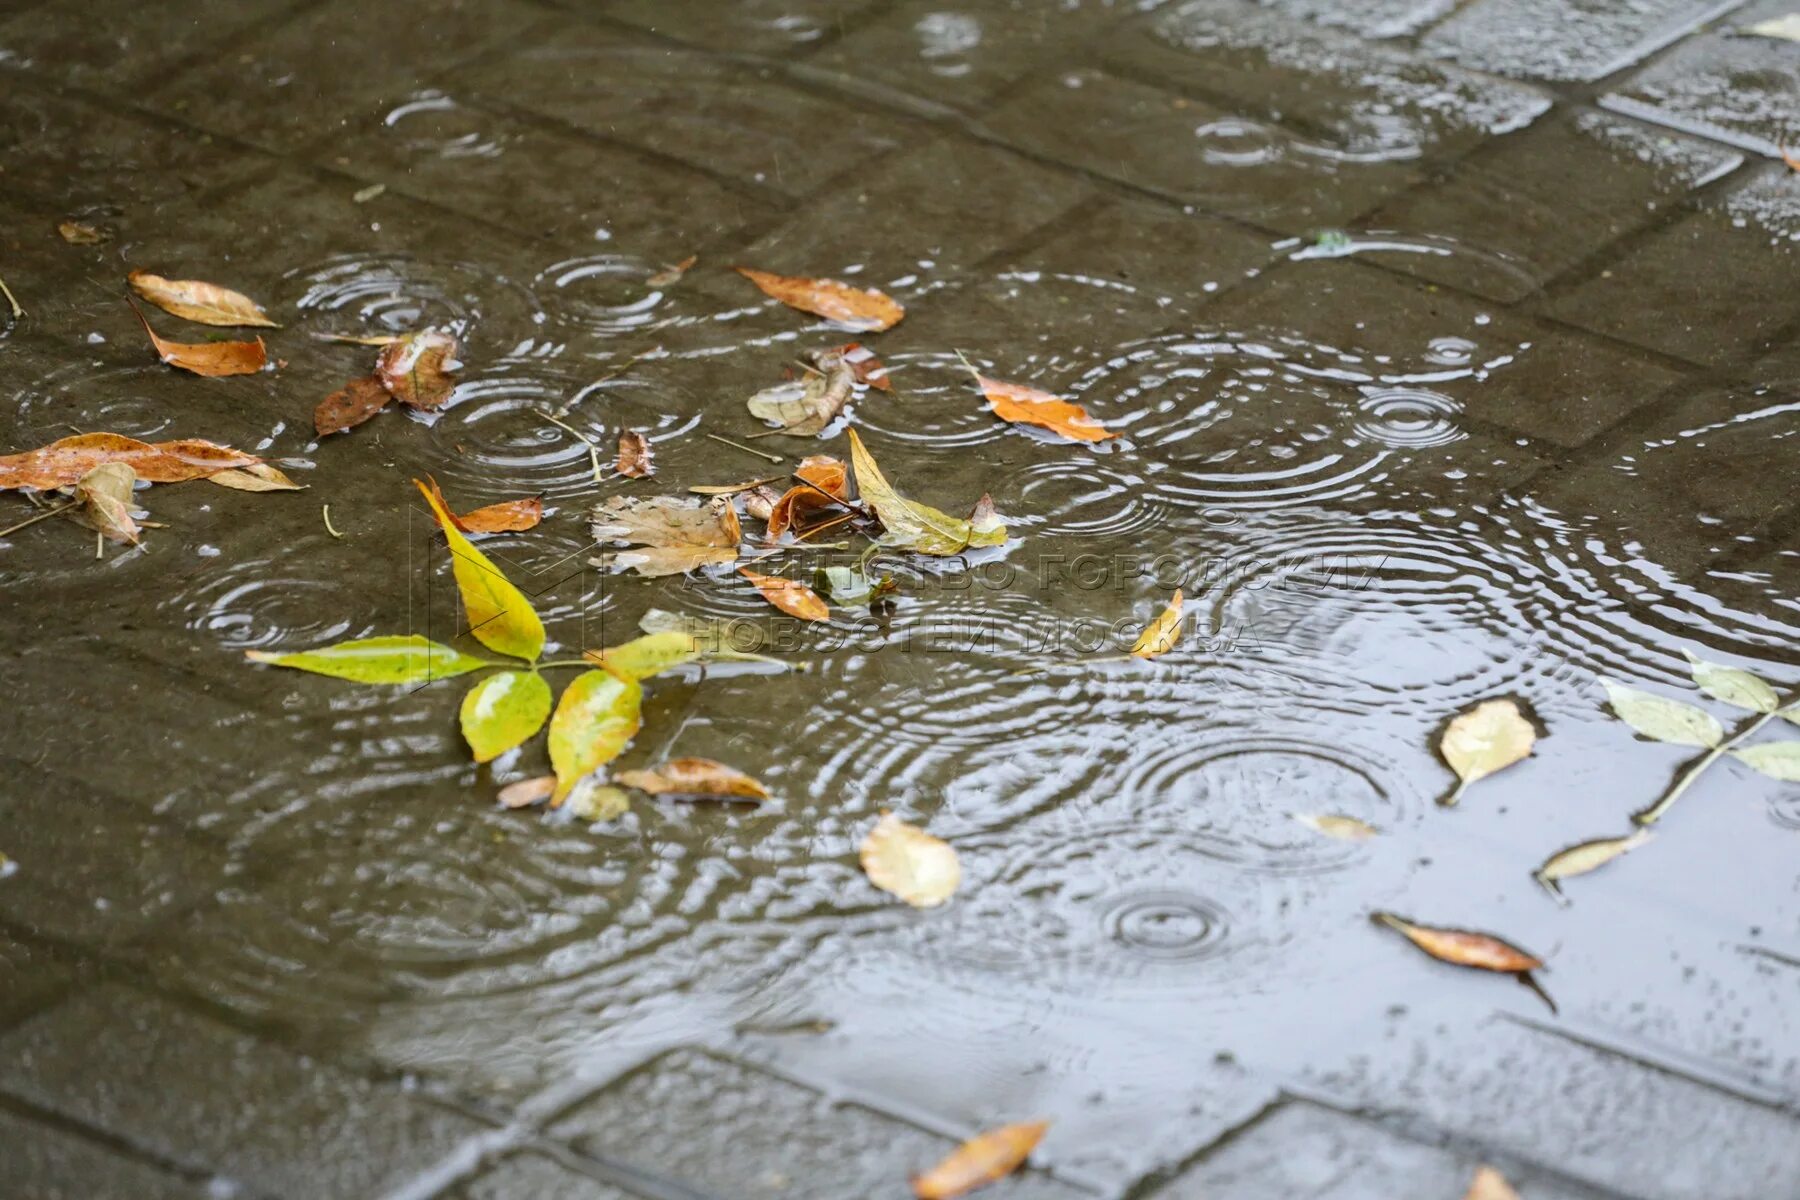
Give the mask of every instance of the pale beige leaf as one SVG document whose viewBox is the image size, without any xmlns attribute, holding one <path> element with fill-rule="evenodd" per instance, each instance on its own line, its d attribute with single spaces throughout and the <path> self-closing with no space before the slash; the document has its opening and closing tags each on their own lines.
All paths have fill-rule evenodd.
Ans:
<svg viewBox="0 0 1800 1200">
<path fill-rule="evenodd" d="M 1703 660 L 1684 650 L 1696 685 L 1707 695 L 1722 702 L 1752 711 L 1766 713 L 1774 712 L 1780 703 L 1773 686 L 1751 672 Z"/>
<path fill-rule="evenodd" d="M 645 576 L 660 576 L 687 572 L 702 566 L 734 562 L 742 530 L 728 497 L 721 497 L 706 505 L 673 497 L 630 498 L 613 496 L 594 509 L 593 536 L 597 541 L 629 544 L 636 548 L 613 552 L 596 561 L 632 569 Z"/>
<path fill-rule="evenodd" d="M 1439 753 L 1459 778 L 1459 784 L 1441 803 L 1453 806 L 1468 785 L 1528 757 L 1535 743 L 1537 731 L 1515 701 L 1508 697 L 1481 702 L 1459 714 L 1448 723 L 1439 741 Z"/>
<path fill-rule="evenodd" d="M 1706 748 L 1716 747 L 1724 739 L 1724 730 L 1716 718 L 1695 706 L 1628 687 L 1609 680 L 1602 680 L 1611 707 L 1616 715 L 1643 736 L 1662 742 Z"/>
<path fill-rule="evenodd" d="M 1375 827 L 1356 818 L 1338 814 L 1293 814 L 1294 820 L 1321 834 L 1338 840 L 1358 842 L 1368 840 L 1377 835 L 1378 831 Z"/>
<path fill-rule="evenodd" d="M 688 757 L 668 761 L 653 768 L 620 772 L 616 777 L 618 783 L 652 794 L 761 800 L 770 797 L 767 788 L 758 780 L 736 769 L 709 759 Z"/>
<path fill-rule="evenodd" d="M 111 541 L 136 545 L 139 540 L 139 526 L 132 514 L 132 497 L 137 475 L 130 464 L 114 461 L 96 466 L 84 474 L 74 486 L 75 495 L 81 506 L 80 513 L 83 521 Z"/>
<path fill-rule="evenodd" d="M 498 803 L 507 808 L 528 807 L 548 800 L 556 788 L 556 778 L 553 774 L 517 781 L 503 787 L 498 794 Z"/>
<path fill-rule="evenodd" d="M 255 302 L 241 293 L 213 284 L 196 280 L 173 280 L 135 269 L 128 276 L 128 283 L 138 295 L 174 315 L 206 325 L 228 327 L 278 327 Z"/>
<path fill-rule="evenodd" d="M 206 477 L 209 482 L 237 490 L 256 492 L 303 490 L 305 485 L 297 484 L 275 467 L 266 463 L 260 463 L 244 468 L 233 468 L 220 471 Z"/>
<path fill-rule="evenodd" d="M 1653 835 L 1649 830 L 1640 830 L 1627 836 L 1591 840 L 1569 847 L 1554 854 L 1534 873 L 1534 877 L 1547 886 L 1553 885 L 1562 880 L 1589 873 L 1648 842 Z"/>
<path fill-rule="evenodd" d="M 960 865 L 954 849 L 947 843 L 885 812 L 860 846 L 861 866 L 873 884 L 916 907 L 934 907 L 948 900 L 960 883 Z"/>
<path fill-rule="evenodd" d="M 1478 1169 L 1463 1200 L 1520 1200 L 1519 1195 L 1497 1169 L 1484 1165 Z"/>
</svg>

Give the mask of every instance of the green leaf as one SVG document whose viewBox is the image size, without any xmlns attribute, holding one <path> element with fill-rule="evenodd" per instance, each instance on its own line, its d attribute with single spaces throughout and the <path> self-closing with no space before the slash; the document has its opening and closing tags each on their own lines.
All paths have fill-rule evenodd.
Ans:
<svg viewBox="0 0 1800 1200">
<path fill-rule="evenodd" d="M 549 725 L 549 751 L 558 784 L 552 796 L 552 806 L 560 806 L 577 781 L 618 755 L 641 727 L 642 688 L 638 681 L 622 679 L 604 670 L 592 670 L 579 675 L 564 691 Z"/>
<path fill-rule="evenodd" d="M 414 634 L 354 640 L 289 654 L 247 650 L 246 657 L 253 661 L 364 683 L 415 685 L 457 676 L 498 664 L 463 654 L 452 648 Z"/>
<path fill-rule="evenodd" d="M 1004 525 L 990 514 L 985 516 L 979 531 L 968 521 L 953 517 L 939 510 L 901 496 L 886 479 L 863 444 L 855 429 L 849 431 L 852 461 L 859 493 L 875 510 L 886 530 L 886 542 L 934 556 L 955 555 L 972 546 L 1003 545 L 1007 537 Z"/>
<path fill-rule="evenodd" d="M 478 682 L 464 697 L 460 711 L 461 730 L 478 763 L 488 762 L 532 737 L 543 725 L 551 712 L 552 694 L 548 683 L 534 671 L 500 671 Z"/>
<path fill-rule="evenodd" d="M 1684 650 L 1696 685 L 1705 693 L 1715 699 L 1734 706 L 1762 713 L 1774 712 L 1780 702 L 1772 685 L 1750 672 L 1702 660 Z"/>
<path fill-rule="evenodd" d="M 1777 715 L 1786 720 L 1800 726 L 1800 704 L 1794 704 L 1780 710 Z"/>
<path fill-rule="evenodd" d="M 444 533 L 452 555 L 454 576 L 463 599 L 472 635 L 493 651 L 534 662 L 541 654 L 546 640 L 543 624 L 528 600 L 458 529 L 434 482 L 429 484 L 416 480 Z"/>
<path fill-rule="evenodd" d="M 577 782 L 567 797 L 566 805 L 575 817 L 592 822 L 608 821 L 624 815 L 630 808 L 630 795 L 620 787 L 602 783 L 595 776 L 586 776 Z"/>
<path fill-rule="evenodd" d="M 584 657 L 595 664 L 627 680 L 642 680 L 701 657 L 702 649 L 698 638 L 691 633 L 676 630 L 649 633 L 620 645 L 586 653 Z"/>
<path fill-rule="evenodd" d="M 1724 736 L 1724 731 L 1717 719 L 1697 707 L 1627 687 L 1608 680 L 1603 680 L 1613 712 L 1639 733 L 1655 740 L 1676 744 L 1709 748 L 1717 746 Z"/>
<path fill-rule="evenodd" d="M 1787 782 L 1800 782 L 1800 741 L 1775 741 L 1757 744 L 1731 751 L 1731 755 L 1764 775 Z"/>
</svg>

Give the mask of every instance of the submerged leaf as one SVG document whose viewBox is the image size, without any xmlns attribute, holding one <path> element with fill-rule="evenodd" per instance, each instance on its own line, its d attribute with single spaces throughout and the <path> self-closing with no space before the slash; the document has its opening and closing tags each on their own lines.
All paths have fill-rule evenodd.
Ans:
<svg viewBox="0 0 1800 1200">
<path fill-rule="evenodd" d="M 419 685 L 497 665 L 414 634 L 353 640 L 304 651 L 284 653 L 245 651 L 249 660 L 362 683 Z"/>
<path fill-rule="evenodd" d="M 1560 881 L 1589 873 L 1648 842 L 1654 835 L 1648 830 L 1641 830 L 1627 836 L 1591 840 L 1570 847 L 1553 854 L 1532 876 L 1551 891 L 1560 894 L 1560 889 L 1555 887 Z"/>
<path fill-rule="evenodd" d="M 1486 1165 L 1479 1167 L 1463 1200 L 1521 1200 L 1517 1192 L 1497 1169 Z"/>
<path fill-rule="evenodd" d="M 996 517 L 977 530 L 971 522 L 952 517 L 941 511 L 901 496 L 883 475 L 853 428 L 849 433 L 853 468 L 861 497 L 874 508 L 886 531 L 886 540 L 891 544 L 935 556 L 955 555 L 972 546 L 1000 545 L 1006 541 L 1006 530 Z"/>
<path fill-rule="evenodd" d="M 632 478 L 645 478 L 655 474 L 652 448 L 648 439 L 642 433 L 632 430 L 625 430 L 620 433 L 616 466 L 619 473 Z"/>
<path fill-rule="evenodd" d="M 960 883 L 960 865 L 954 849 L 947 843 L 901 820 L 890 813 L 884 813 L 860 845 L 860 861 L 866 875 L 874 885 L 916 907 L 934 907 L 949 899 Z"/>
<path fill-rule="evenodd" d="M 641 727 L 642 688 L 635 680 L 625 680 L 605 670 L 591 670 L 579 675 L 565 690 L 550 721 L 548 749 L 558 783 L 552 797 L 552 807 L 560 806 L 578 781 L 619 755 Z"/>
<path fill-rule="evenodd" d="M 1507 973 L 1531 971 L 1544 965 L 1541 959 L 1492 935 L 1457 929 L 1437 928 L 1415 924 L 1390 913 L 1376 912 L 1371 918 L 1401 933 L 1427 954 L 1447 963 L 1484 970 Z"/>
<path fill-rule="evenodd" d="M 206 477 L 207 481 L 236 490 L 252 492 L 262 492 L 304 490 L 305 485 L 296 484 L 282 471 L 266 463 L 259 463 L 243 469 L 232 468 L 216 472 Z"/>
<path fill-rule="evenodd" d="M 439 407 L 450 397 L 455 385 L 453 373 L 459 346 L 455 337 L 443 331 L 428 329 L 383 347 L 378 358 L 375 376 L 393 397 L 416 409 L 429 411 Z"/>
<path fill-rule="evenodd" d="M 91 245 L 103 243 L 110 240 L 112 236 L 110 232 L 87 223 L 71 220 L 65 220 L 58 223 L 58 233 L 66 243 L 74 245 Z"/>
<path fill-rule="evenodd" d="M 629 796 L 623 789 L 603 782 L 593 775 L 578 781 L 567 796 L 566 807 L 577 818 L 597 823 L 616 819 L 629 811 Z"/>
<path fill-rule="evenodd" d="M 1042 427 L 1070 440 L 1082 442 L 1096 442 L 1118 437 L 1119 433 L 1107 429 L 1078 405 L 1063 400 L 1049 393 L 1025 386 L 993 379 L 976 373 L 975 378 L 992 411 L 1004 421 Z"/>
<path fill-rule="evenodd" d="M 344 431 L 361 424 L 379 412 L 393 399 L 380 380 L 372 375 L 351 380 L 343 389 L 328 396 L 316 406 L 313 417 L 316 433 L 321 436 Z"/>
<path fill-rule="evenodd" d="M 521 808 L 540 803 L 550 798 L 554 791 L 556 780 L 553 774 L 517 781 L 502 788 L 497 797 L 498 802 L 505 808 Z"/>
<path fill-rule="evenodd" d="M 1529 756 L 1536 741 L 1536 730 L 1515 700 L 1499 698 L 1481 702 L 1455 716 L 1446 726 L 1440 738 L 1438 749 L 1444 760 L 1456 774 L 1460 782 L 1440 803 L 1453 806 L 1467 786 Z"/>
<path fill-rule="evenodd" d="M 746 403 L 752 415 L 768 422 L 785 434 L 795 436 L 816 436 L 836 420 L 854 391 L 855 375 L 842 354 L 836 351 L 814 356 L 816 371 L 808 372 L 803 379 L 759 391 Z"/>
<path fill-rule="evenodd" d="M 415 481 L 449 543 L 454 574 L 474 638 L 495 651 L 534 662 L 542 651 L 546 640 L 542 622 L 526 597 L 460 532 L 434 480 Z"/>
<path fill-rule="evenodd" d="M 1146 627 L 1134 644 L 1130 655 L 1146 660 L 1153 659 L 1170 650 L 1178 642 L 1181 632 L 1181 619 L 1183 604 L 1183 592 L 1177 589 L 1165 610 Z"/>
<path fill-rule="evenodd" d="M 525 742 L 543 726 L 551 711 L 552 696 L 549 684 L 535 671 L 499 671 L 477 682 L 464 697 L 459 714 L 461 729 L 477 763 L 485 763 Z"/>
<path fill-rule="evenodd" d="M 614 647 L 586 651 L 583 656 L 588 661 L 622 678 L 635 681 L 649 678 L 701 657 L 700 641 L 691 633 L 677 628 L 649 633 Z"/>
<path fill-rule="evenodd" d="M 860 289 L 836 280 L 784 276 L 743 267 L 734 267 L 736 271 L 755 284 L 766 294 L 795 309 L 819 316 L 855 330 L 870 332 L 885 330 L 898 323 L 904 315 L 903 307 L 883 293 L 873 289 Z"/>
<path fill-rule="evenodd" d="M 782 611 L 802 620 L 820 622 L 829 621 L 829 607 L 811 588 L 795 580 L 753 572 L 746 568 L 739 568 L 739 573 L 752 583 L 769 603 Z"/>
<path fill-rule="evenodd" d="M 770 793 L 762 783 L 745 773 L 709 759 L 689 757 L 671 760 L 651 769 L 620 772 L 617 776 L 618 783 L 649 793 L 724 798 L 767 799 Z"/>
<path fill-rule="evenodd" d="M 1618 684 L 1610 680 L 1601 680 L 1614 713 L 1640 734 L 1655 740 L 1676 744 L 1708 748 L 1717 746 L 1724 736 L 1724 730 L 1716 718 L 1697 707 Z"/>
<path fill-rule="evenodd" d="M 815 568 L 813 588 L 841 606 L 867 607 L 887 595 L 898 590 L 898 586 L 892 576 L 884 576 L 876 581 L 855 568 L 839 566 Z"/>
<path fill-rule="evenodd" d="M 253 466 L 261 462 L 258 457 L 195 438 L 151 444 L 113 433 L 88 433 L 65 438 L 35 450 L 0 457 L 0 490 L 23 488 L 46 490 L 73 484 L 94 467 L 111 461 L 130 465 L 139 479 L 155 483 L 179 482 L 199 478 L 228 468 Z"/>
<path fill-rule="evenodd" d="M 534 497 L 495 503 L 454 517 L 459 528 L 465 532 L 480 534 L 524 531 L 536 527 L 544 517 L 542 499 Z"/>
<path fill-rule="evenodd" d="M 638 548 L 609 554 L 601 561 L 634 569 L 641 575 L 652 577 L 689 572 L 699 567 L 732 562 L 737 558 L 741 531 L 736 514 L 728 498 L 720 497 L 707 506 L 673 497 L 630 498 L 614 496 L 595 508 L 592 533 L 597 541 L 626 543 Z"/>
<path fill-rule="evenodd" d="M 1800 782 L 1800 741 L 1768 741 L 1730 751 L 1732 756 L 1766 776 L 1788 782 Z"/>
<path fill-rule="evenodd" d="M 256 303 L 241 293 L 206 282 L 194 280 L 173 280 L 135 269 L 128 276 L 128 283 L 137 294 L 171 314 L 202 324 L 227 327 L 278 327 Z"/>
<path fill-rule="evenodd" d="M 206 377 L 225 377 L 256 373 L 267 365 L 266 349 L 260 337 L 253 342 L 227 341 L 204 343 L 176 343 L 161 338 L 149 325 L 140 311 L 138 316 L 161 362 Z"/>
<path fill-rule="evenodd" d="M 1378 834 L 1378 830 L 1370 824 L 1353 817 L 1335 814 L 1293 814 L 1294 820 L 1322 834 L 1339 840 L 1359 842 L 1369 840 Z"/>
<path fill-rule="evenodd" d="M 1004 1178 L 1023 1164 L 1042 1139 L 1049 1125 L 1048 1120 L 1008 1125 L 985 1132 L 965 1142 L 932 1169 L 914 1178 L 912 1184 L 916 1200 L 953 1200 L 971 1191 Z"/>
<path fill-rule="evenodd" d="M 1708 696 L 1733 706 L 1763 713 L 1775 712 L 1780 699 L 1771 685 L 1751 672 L 1703 660 L 1684 650 L 1695 684 Z"/>
<path fill-rule="evenodd" d="M 836 352 L 851 369 L 857 382 L 879 391 L 892 392 L 892 382 L 886 369 L 875 353 L 855 341 L 839 348 Z"/>
<path fill-rule="evenodd" d="M 108 539 L 119 543 L 136 545 L 139 540 L 139 526 L 132 513 L 132 496 L 137 474 L 128 463 L 110 462 L 96 466 L 81 477 L 73 488 L 80 507 L 80 519 Z"/>
</svg>

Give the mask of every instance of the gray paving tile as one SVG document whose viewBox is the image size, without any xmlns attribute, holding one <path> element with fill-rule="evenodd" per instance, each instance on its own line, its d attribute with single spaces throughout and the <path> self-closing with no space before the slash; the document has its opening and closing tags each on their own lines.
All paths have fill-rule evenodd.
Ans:
<svg viewBox="0 0 1800 1200">
<path fill-rule="evenodd" d="M 434 1161 L 477 1127 L 472 1121 L 395 1090 L 363 1082 L 134 990 L 111 987 L 85 993 L 0 1037 L 0 1087 L 23 1099 L 106 1131 L 167 1160 L 210 1171 L 286 1196 L 330 1198 L 373 1195 Z"/>
<path fill-rule="evenodd" d="M 130 99 L 144 85 L 161 82 L 191 61 L 217 54 L 222 44 L 276 20 L 294 6 L 294 0 L 203 0 L 183 6 L 179 14 L 147 6 L 132 6 L 109 12 L 104 20 L 69 20 L 68 9 L 50 3 L 0 22 L 0 66 L 29 68 L 57 80 Z"/>
<path fill-rule="evenodd" d="M 1422 49 L 1479 68 L 1513 76 L 1560 81 L 1590 81 L 1619 71 L 1733 6 L 1728 0 L 1651 0 L 1629 4 L 1608 3 L 1604 0 L 1479 0 L 1462 8 L 1422 39 Z"/>
<path fill-rule="evenodd" d="M 1255 0 L 1260 4 L 1277 10 L 1288 16 L 1324 25 L 1344 28 L 1362 36 L 1374 38 L 1392 38 L 1413 34 L 1455 8 L 1458 0 L 1366 0 L 1362 3 L 1345 4 L 1332 0 Z"/>
<path fill-rule="evenodd" d="M 198 1200 L 207 1193 L 204 1187 L 124 1156 L 104 1146 L 56 1128 L 0 1110 L 0 1144 L 6 1147 L 5 1165 L 0 1168 L 0 1187 L 17 1200 L 93 1200 L 127 1196 L 144 1200 Z"/>
<path fill-rule="evenodd" d="M 541 1152 L 525 1152 L 508 1156 L 465 1183 L 443 1194 L 442 1200 L 638 1200 L 632 1194 L 566 1167 Z"/>
<path fill-rule="evenodd" d="M 664 36 L 725 53 L 755 53 L 775 57 L 802 56 L 818 45 L 862 24 L 863 14 L 881 6 L 874 0 L 741 0 L 728 6 L 668 4 L 660 0 L 610 0 L 605 9 L 607 15 Z"/>
<path fill-rule="evenodd" d="M 0 930 L 0 1027 L 6 1026 L 32 1010 L 75 979 L 77 968 L 70 955 L 39 942 L 26 940 Z M 4 898 L 7 888 L 31 885 L 14 869 L 4 878 L 0 878 L 0 898 Z M 0 852 L 10 853 L 0 843 Z"/>
</svg>

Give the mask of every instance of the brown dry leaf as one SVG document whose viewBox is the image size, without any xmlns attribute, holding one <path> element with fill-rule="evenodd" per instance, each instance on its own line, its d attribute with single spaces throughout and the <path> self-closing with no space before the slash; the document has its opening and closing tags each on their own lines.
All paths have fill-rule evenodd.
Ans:
<svg viewBox="0 0 1800 1200">
<path fill-rule="evenodd" d="M 59 234 L 65 242 L 74 245 L 89 245 L 100 244 L 110 240 L 112 236 L 110 232 L 87 223 L 70 220 L 63 220 L 57 226 Z"/>
<path fill-rule="evenodd" d="M 811 356 L 815 371 L 811 371 L 801 380 L 784 383 L 758 392 L 747 401 L 751 414 L 769 422 L 785 434 L 792 436 L 817 436 L 835 421 L 854 392 L 855 375 L 840 353 L 833 351 Z"/>
<path fill-rule="evenodd" d="M 735 561 L 742 535 L 737 515 L 728 497 L 720 497 L 705 505 L 672 497 L 630 498 L 613 496 L 594 509 L 593 535 L 598 541 L 625 543 L 635 548 L 605 554 L 599 563 L 630 568 L 647 577 L 684 573 L 703 566 Z"/>
<path fill-rule="evenodd" d="M 463 532 L 479 534 L 526 531 L 537 526 L 543 518 L 543 504 L 540 498 L 533 497 L 496 503 L 453 517 L 455 523 Z"/>
<path fill-rule="evenodd" d="M 507 808 L 523 808 L 548 800 L 555 790 L 556 780 L 554 774 L 517 781 L 502 788 L 498 794 L 498 803 Z"/>
<path fill-rule="evenodd" d="M 313 419 L 316 433 L 323 436 L 350 429 L 368 420 L 385 407 L 392 397 L 379 379 L 372 375 L 350 381 L 343 389 L 328 396 L 316 406 Z"/>
<path fill-rule="evenodd" d="M 1044 428 L 1072 441 L 1097 442 L 1120 436 L 1097 422 L 1080 406 L 1063 400 L 1049 393 L 1022 385 L 993 379 L 976 373 L 975 379 L 996 416 L 1008 422 L 1029 424 Z"/>
<path fill-rule="evenodd" d="M 947 843 L 884 811 L 879 820 L 860 845 L 860 863 L 872 884 L 916 907 L 933 907 L 943 903 L 954 893 L 960 882 L 960 865 L 954 849 Z"/>
<path fill-rule="evenodd" d="M 128 276 L 128 284 L 140 296 L 173 315 L 210 326 L 279 328 L 255 302 L 239 292 L 206 282 L 194 280 L 173 280 L 135 269 Z"/>
<path fill-rule="evenodd" d="M 857 382 L 883 392 L 892 392 L 892 382 L 884 365 L 874 352 L 858 343 L 853 342 L 841 347 L 835 351 L 850 368 Z"/>
<path fill-rule="evenodd" d="M 1371 918 L 1401 933 L 1429 955 L 1447 963 L 1496 972 L 1511 973 L 1531 971 L 1544 965 L 1541 959 L 1492 935 L 1464 930 L 1429 927 L 1415 924 L 1390 913 L 1376 912 Z"/>
<path fill-rule="evenodd" d="M 651 769 L 619 772 L 615 778 L 618 783 L 652 794 L 669 794 L 720 798 L 767 799 L 770 793 L 761 782 L 738 770 L 709 759 L 689 757 L 671 760 Z"/>
<path fill-rule="evenodd" d="M 1515 700 L 1500 698 L 1481 702 L 1462 712 L 1448 722 L 1439 740 L 1439 752 L 1459 778 L 1459 784 L 1439 802 L 1447 806 L 1455 804 L 1468 785 L 1529 756 L 1536 740 L 1536 729 Z"/>
<path fill-rule="evenodd" d="M 135 305 L 133 306 L 160 360 L 166 364 L 206 377 L 223 377 L 256 373 L 267 365 L 266 349 L 260 337 L 254 342 L 228 341 L 209 343 L 178 343 L 168 341 L 158 336 Z"/>
<path fill-rule="evenodd" d="M 632 430 L 625 430 L 620 433 L 616 466 L 620 473 L 632 478 L 644 478 L 656 474 L 650 441 L 642 433 Z"/>
<path fill-rule="evenodd" d="M 950 1200 L 1003 1178 L 1022 1165 L 1041 1140 L 1050 1124 L 1047 1120 L 1007 1125 L 981 1134 L 967 1141 L 929 1171 L 912 1179 L 914 1193 L 918 1200 Z"/>
<path fill-rule="evenodd" d="M 32 451 L 0 457 L 0 490 L 27 488 L 43 490 L 73 484 L 94 467 L 106 462 L 129 463 L 139 479 L 154 483 L 177 482 L 206 476 L 227 468 L 252 466 L 262 461 L 257 457 L 198 439 L 187 439 L 151 444 L 117 434 L 93 433 L 71 436 Z"/>
<path fill-rule="evenodd" d="M 777 500 L 768 516 L 768 536 L 772 539 L 778 538 L 791 527 L 801 523 L 806 514 L 819 509 L 833 507 L 833 502 L 843 503 L 848 501 L 848 480 L 846 463 L 828 456 L 809 456 L 796 469 L 793 474 L 803 482 L 791 488 Z"/>
<path fill-rule="evenodd" d="M 139 540 L 139 526 L 132 514 L 132 495 L 137 475 L 129 464 L 117 461 L 100 464 L 87 472 L 75 483 L 74 492 L 80 507 L 80 518 L 111 541 L 136 545 Z"/>
<path fill-rule="evenodd" d="M 885 330 L 898 323 L 905 314 L 902 306 L 878 290 L 857 288 L 836 280 L 784 276 L 739 266 L 733 268 L 768 295 L 791 307 L 832 321 L 857 331 L 874 332 Z"/>
<path fill-rule="evenodd" d="M 752 572 L 747 568 L 739 568 L 739 573 L 752 583 L 769 603 L 786 613 L 803 620 L 820 622 L 829 621 L 829 609 L 825 601 L 809 587 L 794 580 Z"/>
<path fill-rule="evenodd" d="M 1520 1200 L 1519 1194 L 1496 1168 L 1484 1165 L 1477 1169 L 1463 1200 Z"/>
<path fill-rule="evenodd" d="M 1146 660 L 1155 658 L 1171 649 L 1178 642 L 1181 632 L 1181 616 L 1183 604 L 1182 590 L 1177 589 L 1165 611 L 1146 627 L 1131 649 L 1131 655 Z"/>
<path fill-rule="evenodd" d="M 428 411 L 437 409 L 450 397 L 455 385 L 454 373 L 459 346 L 456 338 L 449 333 L 428 329 L 384 346 L 378 358 L 375 376 L 393 397 L 416 409 Z"/>
<path fill-rule="evenodd" d="M 305 485 L 296 484 L 280 470 L 266 463 L 260 463 L 247 468 L 222 470 L 207 476 L 207 481 L 226 487 L 249 492 L 262 492 L 304 490 Z"/>
<path fill-rule="evenodd" d="M 646 282 L 649 286 L 659 288 L 671 286 L 677 282 L 697 263 L 698 255 L 691 255 L 680 262 L 666 267 L 648 277 Z"/>
</svg>

